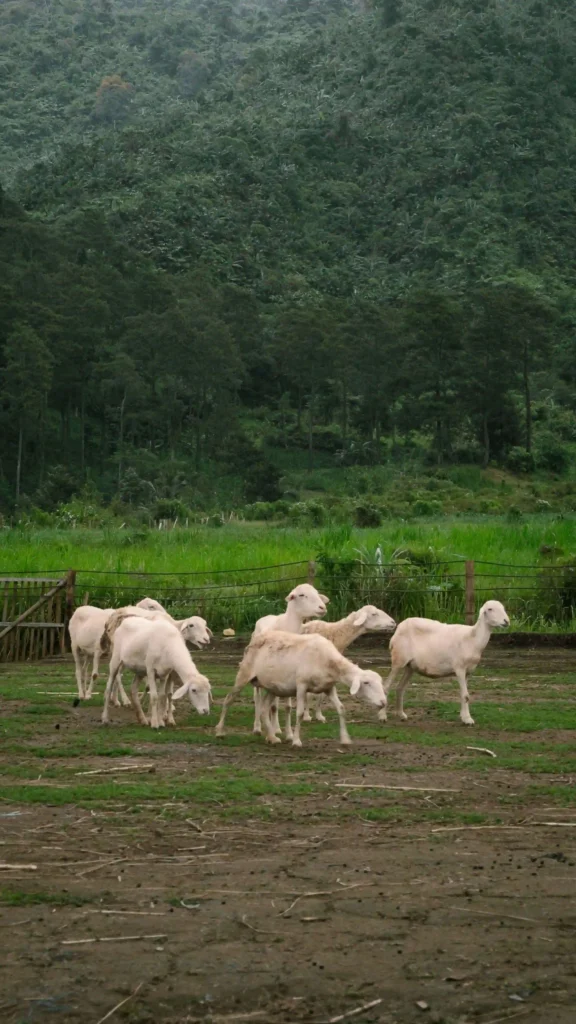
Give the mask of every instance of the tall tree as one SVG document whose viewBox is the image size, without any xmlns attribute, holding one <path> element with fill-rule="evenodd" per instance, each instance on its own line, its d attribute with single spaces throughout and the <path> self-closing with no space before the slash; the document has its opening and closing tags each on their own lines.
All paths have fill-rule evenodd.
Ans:
<svg viewBox="0 0 576 1024">
<path fill-rule="evenodd" d="M 44 340 L 27 323 L 16 323 L 5 344 L 1 394 L 3 405 L 13 420 L 17 435 L 17 445 L 15 479 L 15 503 L 20 501 L 24 455 L 26 442 L 41 435 L 45 425 L 46 401 L 50 388 L 53 363 L 53 358 Z"/>
</svg>

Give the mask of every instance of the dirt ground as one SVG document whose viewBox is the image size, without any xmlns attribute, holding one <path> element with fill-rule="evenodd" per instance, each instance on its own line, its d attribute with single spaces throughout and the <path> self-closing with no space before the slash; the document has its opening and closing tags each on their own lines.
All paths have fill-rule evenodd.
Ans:
<svg viewBox="0 0 576 1024">
<path fill-rule="evenodd" d="M 500 765 L 501 758 L 467 752 L 457 719 L 437 722 L 432 705 L 442 691 L 435 687 L 428 695 L 432 704 L 413 705 L 414 743 L 357 738 L 351 755 L 339 751 L 335 738 L 309 738 L 303 751 L 269 749 L 256 741 L 244 745 L 180 742 L 178 732 L 154 747 L 143 729 L 127 755 L 81 754 L 73 765 L 76 784 L 78 772 L 110 770 L 120 795 L 93 804 L 67 802 L 58 807 L 36 801 L 47 778 L 26 779 L 33 802 L 2 798 L 0 806 L 0 887 L 9 901 L 0 907 L 0 1022 L 98 1024 L 105 1020 L 150 1024 L 253 1022 L 257 1024 L 311 1024 L 315 1022 L 488 1024 L 518 1018 L 536 1024 L 567 1024 L 576 1018 L 576 807 L 546 796 L 547 786 L 571 788 L 569 772 L 539 773 L 537 793 L 532 773 Z M 576 654 L 566 651 L 518 652 L 494 648 L 487 662 L 486 687 L 495 680 L 498 704 L 515 698 L 502 687 L 501 673 L 513 668 L 526 693 L 535 692 L 540 673 L 558 673 L 557 693 L 572 701 Z M 252 812 L 243 798 L 206 802 L 181 797 L 180 782 L 240 771 L 250 778 L 291 783 L 292 788 L 252 796 Z M 99 706 L 87 705 L 64 721 L 66 702 L 60 701 L 56 724 L 47 713 L 42 743 L 69 743 L 98 730 Z M 166 799 L 130 801 L 130 788 L 152 779 L 174 784 Z M 34 742 L 26 739 L 26 755 L 0 750 L 5 783 L 17 764 L 35 766 Z M 573 744 L 574 729 L 543 729 L 537 736 L 540 744 Z M 465 743 L 485 746 L 507 735 L 488 729 L 466 732 Z M 2 718 L 21 710 L 23 701 L 1 700 Z M 51 757 L 50 766 L 70 770 L 70 758 Z M 515 744 L 533 742 L 533 733 L 514 733 Z M 363 661 L 378 664 L 384 655 L 363 651 Z M 440 735 L 452 731 L 459 745 L 443 744 Z M 141 766 L 141 772 L 119 774 L 122 767 Z M 233 652 L 219 656 L 224 671 Z M 50 685 L 62 685 L 59 666 Z"/>
</svg>

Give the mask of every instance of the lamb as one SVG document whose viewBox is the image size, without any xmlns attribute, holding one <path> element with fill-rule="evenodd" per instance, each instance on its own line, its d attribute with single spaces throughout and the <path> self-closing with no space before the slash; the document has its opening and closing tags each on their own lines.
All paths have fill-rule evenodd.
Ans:
<svg viewBox="0 0 576 1024">
<path fill-rule="evenodd" d="M 310 618 L 317 618 L 325 615 L 329 598 L 321 594 L 310 584 L 301 584 L 293 589 L 286 598 L 287 608 L 285 612 L 278 615 L 269 615 L 262 617 L 257 621 L 252 635 L 251 642 L 257 637 L 270 630 L 279 630 L 291 633 L 300 633 L 305 619 Z M 261 733 L 261 721 L 260 694 L 256 688 L 254 694 L 255 715 L 253 729 L 254 733 Z M 273 707 L 273 717 L 277 731 L 279 731 L 278 712 L 277 702 Z"/>
<path fill-rule="evenodd" d="M 402 721 L 407 718 L 403 705 L 404 694 L 414 670 L 432 679 L 455 675 L 460 686 L 460 717 L 463 724 L 473 725 L 474 721 L 470 714 L 467 675 L 476 668 L 489 641 L 492 629 L 509 627 L 510 621 L 503 605 L 497 601 L 488 601 L 481 607 L 476 625 L 447 624 L 423 618 L 409 618 L 400 623 L 390 643 L 392 667 L 384 686 L 387 694 L 399 677 L 397 696 L 397 711 Z M 378 717 L 386 722 L 386 710 L 382 709 Z"/>
<path fill-rule="evenodd" d="M 309 621 L 303 625 L 301 631 L 303 635 L 317 634 L 325 637 L 331 641 L 339 652 L 343 652 L 347 647 L 362 635 L 369 632 L 392 632 L 396 626 L 395 621 L 385 612 L 372 605 L 367 605 L 336 622 L 328 622 L 316 620 Z M 315 718 L 322 723 L 326 721 L 321 709 L 325 698 L 319 694 L 316 701 Z M 305 721 L 312 720 L 308 708 L 304 717 Z"/>
<path fill-rule="evenodd" d="M 254 638 L 245 652 L 233 687 L 225 699 L 216 731 L 217 737 L 224 735 L 225 718 L 229 706 L 249 683 L 266 691 L 262 700 L 262 717 L 268 743 L 280 743 L 271 720 L 270 712 L 275 699 L 297 696 L 296 723 L 293 734 L 289 715 L 286 730 L 286 738 L 292 740 L 293 747 L 301 747 L 300 729 L 306 706 L 307 693 L 327 693 L 337 712 L 340 726 L 340 742 L 347 745 L 351 742 L 346 727 L 344 708 L 336 692 L 336 684 L 341 682 L 349 686 L 351 695 L 357 695 L 380 708 L 386 708 L 386 697 L 380 676 L 376 672 L 363 670 L 341 655 L 329 640 L 318 635 L 307 636 L 273 630 Z"/>
<path fill-rule="evenodd" d="M 166 723 L 174 724 L 169 697 L 166 689 L 170 676 L 174 674 L 180 678 L 198 714 L 209 713 L 211 690 L 209 680 L 199 673 L 191 658 L 180 630 L 171 622 L 162 618 L 150 620 L 132 615 L 120 624 L 115 633 L 109 675 L 105 693 L 102 723 L 108 725 L 110 699 L 119 672 L 125 667 L 134 672 L 131 693 L 138 720 L 142 724 L 158 728 Z M 138 689 L 140 681 L 146 678 L 150 695 L 150 721 L 145 717 L 140 701 Z"/>
</svg>

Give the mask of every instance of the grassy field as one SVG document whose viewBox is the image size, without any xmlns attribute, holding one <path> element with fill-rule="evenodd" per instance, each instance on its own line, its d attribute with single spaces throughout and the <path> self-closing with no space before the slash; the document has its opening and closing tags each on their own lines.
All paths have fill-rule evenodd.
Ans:
<svg viewBox="0 0 576 1024">
<path fill-rule="evenodd" d="M 348 527 L 309 529 L 254 523 L 232 523 L 221 528 L 199 527 L 169 531 L 124 529 L 26 530 L 0 530 L 0 577 L 20 573 L 59 575 L 69 568 L 77 569 L 78 598 L 102 606 L 116 606 L 138 600 L 145 594 L 157 598 L 178 616 L 200 611 L 217 630 L 228 626 L 247 632 L 259 616 L 281 609 L 285 594 L 298 582 L 307 578 L 308 560 L 317 560 L 317 585 L 330 596 L 332 618 L 368 602 L 383 606 L 398 619 L 417 614 L 461 622 L 463 613 L 464 561 L 476 560 L 476 607 L 491 597 L 502 600 L 512 615 L 514 628 L 551 632 L 575 630 L 576 587 L 570 572 L 563 574 L 557 567 L 573 559 L 576 546 L 575 519 L 538 515 L 512 523 L 502 518 L 461 519 L 409 522 L 390 521 L 378 529 L 354 530 Z M 374 555 L 379 545 L 384 566 L 378 566 Z"/>
<path fill-rule="evenodd" d="M 460 726 L 455 683 L 419 681 L 408 690 L 408 722 L 379 725 L 370 709 L 351 703 L 348 716 L 353 747 L 340 749 L 335 715 L 325 725 L 304 725 L 304 749 L 270 748 L 251 733 L 251 695 L 230 710 L 227 737 L 217 742 L 212 734 L 219 707 L 204 721 L 180 704 L 177 729 L 155 733 L 134 724 L 131 709 L 114 710 L 110 727 L 100 726 L 101 696 L 74 709 L 73 667 L 69 661 L 0 668 L 0 932 L 6 939 L 0 971 L 2 1020 L 14 1024 L 55 1014 L 67 1024 L 98 1020 L 124 999 L 133 1000 L 118 1017 L 136 1024 L 261 1020 L 271 1024 L 306 1024 L 366 1006 L 356 1017 L 363 1024 L 410 1024 L 422 1018 L 416 1001 L 425 1001 L 445 1024 L 512 1019 L 511 994 L 528 1003 L 531 1021 L 569 1023 L 576 993 L 571 965 L 576 912 L 569 882 L 575 858 L 576 662 L 566 651 L 515 652 L 491 650 L 471 686 L 475 729 Z M 217 705 L 233 680 L 237 653 L 199 653 L 197 663 L 212 679 Z M 362 662 L 385 672 L 385 653 L 364 651 Z"/>
</svg>

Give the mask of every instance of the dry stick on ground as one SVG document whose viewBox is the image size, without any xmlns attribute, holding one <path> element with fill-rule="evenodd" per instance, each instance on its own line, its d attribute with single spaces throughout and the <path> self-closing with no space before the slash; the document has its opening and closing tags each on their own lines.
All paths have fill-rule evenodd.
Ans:
<svg viewBox="0 0 576 1024">
<path fill-rule="evenodd" d="M 346 1020 L 363 1012 L 376 1007 L 382 1003 L 384 999 L 380 998 L 367 1004 L 357 1007 L 352 1010 L 323 1021 L 317 1024 L 339 1024 L 339 1022 Z"/>
<path fill-rule="evenodd" d="M 297 894 L 292 904 L 278 916 L 284 917 L 289 913 L 300 899 L 321 896 L 329 896 L 347 890 L 359 887 L 368 887 L 376 885 L 380 883 L 372 882 L 360 882 L 343 886 L 339 889 L 326 891 L 313 891 Z"/>
<path fill-rule="evenodd" d="M 100 1018 L 97 1024 L 102 1024 L 106 1021 L 119 1009 L 135 997 L 143 986 L 143 982 L 140 982 L 132 993 L 127 997 L 113 1007 L 104 1017 Z"/>
<path fill-rule="evenodd" d="M 365 783 L 359 784 L 335 783 L 336 788 L 359 789 L 378 789 L 402 791 L 415 792 L 455 793 L 460 793 L 461 789 L 447 788 L 423 787 L 405 786 L 400 786 L 380 784 L 367 784 Z"/>
<path fill-rule="evenodd" d="M 33 871 L 37 870 L 37 864 L 18 864 L 0 863 L 0 870 L 14 870 Z"/>
<path fill-rule="evenodd" d="M 480 747 L 474 746 L 466 746 L 466 750 L 481 752 L 486 754 L 496 759 L 497 754 L 491 750 L 487 748 Z"/>
<path fill-rule="evenodd" d="M 157 766 L 152 763 L 150 764 L 123 766 L 119 766 L 111 768 L 106 768 L 87 771 L 76 772 L 75 776 L 89 776 L 105 774 L 114 774 L 120 772 L 132 772 L 147 771 Z"/>
<path fill-rule="evenodd" d="M 452 906 L 447 909 L 452 910 L 479 915 L 500 918 L 504 918 L 541 925 L 545 927 L 548 925 L 548 922 L 536 919 L 503 913 L 477 910 L 466 907 L 456 907 Z"/>
<path fill-rule="evenodd" d="M 436 828 L 431 830 L 431 834 L 459 831 L 476 830 L 527 830 L 526 826 L 516 825 L 479 825 L 477 826 L 462 826 L 442 827 Z"/>
<path fill-rule="evenodd" d="M 62 940 L 61 944 L 68 945 L 75 945 L 114 942 L 138 941 L 145 940 L 163 940 L 169 937 L 165 934 L 149 934 L 147 935 L 137 935 L 110 937 L 95 937 L 80 939 Z"/>
<path fill-rule="evenodd" d="M 102 867 L 106 867 L 125 862 L 128 859 L 123 857 L 101 862 L 81 872 L 77 873 L 76 877 L 83 877 L 97 870 Z"/>
<path fill-rule="evenodd" d="M 257 933 L 277 935 L 283 934 L 276 931 L 258 928 L 250 924 L 246 919 L 246 915 L 242 915 L 241 917 L 237 918 L 238 922 L 253 932 Z"/>
</svg>

